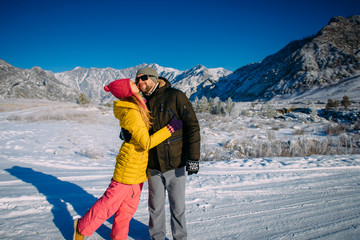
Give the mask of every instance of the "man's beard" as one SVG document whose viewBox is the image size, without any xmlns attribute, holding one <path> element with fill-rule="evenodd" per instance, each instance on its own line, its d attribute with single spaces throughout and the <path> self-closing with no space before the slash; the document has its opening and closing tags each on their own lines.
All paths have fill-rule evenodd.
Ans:
<svg viewBox="0 0 360 240">
<path fill-rule="evenodd" d="M 152 88 L 152 86 L 147 86 L 149 85 L 144 84 L 145 88 L 142 87 L 144 86 L 140 86 L 139 89 L 140 89 L 142 93 L 147 94 L 151 92 Z"/>
</svg>

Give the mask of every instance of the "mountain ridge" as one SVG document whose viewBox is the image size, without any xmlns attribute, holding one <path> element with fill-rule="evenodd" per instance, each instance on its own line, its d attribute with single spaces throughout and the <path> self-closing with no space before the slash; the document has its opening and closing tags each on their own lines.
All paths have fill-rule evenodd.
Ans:
<svg viewBox="0 0 360 240">
<path fill-rule="evenodd" d="M 332 18 L 326 26 L 321 29 L 318 33 L 310 37 L 299 40 L 292 41 L 282 49 L 276 53 L 265 58 L 260 62 L 247 65 L 238 69 L 226 77 L 221 79 L 212 85 L 197 93 L 197 97 L 208 96 L 210 91 L 210 95 L 226 99 L 230 97 L 235 101 L 268 101 L 274 98 L 281 99 L 291 98 L 304 92 L 309 90 L 315 86 L 324 86 L 335 83 L 343 79 L 360 75 L 360 16 L 347 17 L 349 18 L 339 17 Z"/>
<path fill-rule="evenodd" d="M 0 59 L 0 84 L 1 82 L 0 95 L 1 98 L 42 98 L 57 101 L 70 101 L 75 102 L 79 94 L 79 92 L 59 81 L 51 71 L 45 71 L 39 67 L 34 67 L 30 69 L 22 69 L 15 67 Z"/>
<path fill-rule="evenodd" d="M 277 52 L 264 58 L 261 62 L 246 65 L 232 72 L 222 68 L 208 68 L 199 64 L 190 69 L 183 71 L 167 67 L 163 67 L 155 63 L 148 64 L 144 63 L 136 66 L 123 69 L 105 68 L 89 68 L 77 67 L 69 71 L 58 73 L 42 70 L 39 66 L 31 69 L 19 69 L 0 59 L 0 80 L 1 85 L 0 98 L 43 98 L 62 101 L 76 101 L 78 95 L 83 92 L 96 104 L 110 102 L 115 98 L 103 91 L 103 86 L 116 79 L 125 78 L 134 79 L 138 69 L 147 66 L 156 69 L 160 76 L 167 78 L 173 87 L 181 90 L 192 100 L 203 97 L 212 98 L 218 97 L 223 100 L 230 98 L 234 101 L 279 101 L 295 99 L 326 101 L 330 97 L 341 99 L 345 94 L 360 100 L 360 49 L 360 16 L 356 15 L 349 17 L 335 17 L 330 19 L 329 23 L 312 36 L 291 42 Z"/>
<path fill-rule="evenodd" d="M 114 97 L 103 91 L 103 87 L 110 82 L 116 79 L 126 78 L 135 79 L 135 75 L 138 70 L 139 69 L 146 66 L 153 68 L 157 71 L 159 75 L 168 79 L 171 83 L 173 87 L 178 88 L 190 97 L 196 90 L 198 85 L 209 79 L 213 79 L 217 80 L 222 77 L 231 73 L 231 72 L 223 68 L 209 69 L 201 65 L 197 65 L 191 69 L 183 71 L 172 68 L 162 67 L 155 63 L 149 64 L 144 63 L 137 66 L 123 69 L 103 68 L 91 68 L 89 69 L 78 67 L 72 70 L 60 73 L 55 73 L 55 76 L 64 83 L 83 92 L 96 103 L 105 103 L 114 99 Z"/>
</svg>

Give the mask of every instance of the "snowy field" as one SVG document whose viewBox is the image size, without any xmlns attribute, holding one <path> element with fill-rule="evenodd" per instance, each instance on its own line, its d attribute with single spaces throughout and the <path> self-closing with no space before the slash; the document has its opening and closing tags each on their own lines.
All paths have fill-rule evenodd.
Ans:
<svg viewBox="0 0 360 240">
<path fill-rule="evenodd" d="M 186 193 L 188 240 L 228 239 L 360 239 L 360 155 L 313 155 L 305 157 L 286 157 L 242 158 L 239 143 L 246 141 L 255 141 L 268 137 L 293 140 L 300 137 L 292 133 L 305 128 L 305 135 L 312 135 L 316 138 L 322 138 L 320 129 L 326 122 L 320 120 L 313 123 L 279 120 L 240 116 L 229 118 L 203 114 L 198 116 L 201 124 L 202 144 L 202 159 L 199 173 L 188 177 Z M 118 121 L 113 117 L 111 108 L 101 107 L 90 107 L 84 108 L 74 104 L 42 101 L 25 101 L 11 102 L 1 99 L 0 104 L 0 239 L 71 239 L 73 231 L 73 219 L 84 214 L 103 193 L 111 180 L 116 156 L 120 146 Z M 148 223 L 147 200 L 148 187 L 145 183 L 139 206 L 130 226 L 129 239 L 149 239 L 147 228 Z M 96 232 L 89 239 L 110 239 L 111 218 Z M 172 239 L 168 223 L 167 239 Z"/>
</svg>

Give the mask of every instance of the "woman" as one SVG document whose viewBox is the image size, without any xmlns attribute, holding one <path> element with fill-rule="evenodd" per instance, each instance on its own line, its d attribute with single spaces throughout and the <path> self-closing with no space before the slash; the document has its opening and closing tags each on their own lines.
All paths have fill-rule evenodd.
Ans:
<svg viewBox="0 0 360 240">
<path fill-rule="evenodd" d="M 109 186 L 101 198 L 99 198 L 91 208 L 82 218 L 75 221 L 74 239 L 84 239 L 84 236 L 90 236 L 100 227 L 102 223 L 115 214 L 111 232 L 111 239 L 126 239 L 129 231 L 129 223 L 137 208 L 143 184 L 146 180 L 146 171 L 148 160 L 148 150 L 170 137 L 173 132 L 182 128 L 182 121 L 175 118 L 171 119 L 168 124 L 149 137 L 148 131 L 151 125 L 149 112 L 142 98 L 139 94 L 139 90 L 136 85 L 129 78 L 112 81 L 109 85 L 104 87 L 105 91 L 109 92 L 122 101 L 114 101 L 114 108 L 113 110 L 115 117 L 119 119 L 121 127 L 127 130 L 131 135 L 130 141 L 124 141 L 116 158 L 116 163 L 113 177 Z"/>
</svg>

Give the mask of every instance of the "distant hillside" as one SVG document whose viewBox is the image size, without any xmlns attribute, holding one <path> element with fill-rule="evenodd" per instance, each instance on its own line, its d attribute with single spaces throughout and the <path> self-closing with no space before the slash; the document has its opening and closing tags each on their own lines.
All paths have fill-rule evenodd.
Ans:
<svg viewBox="0 0 360 240">
<path fill-rule="evenodd" d="M 318 101 L 325 101 L 329 98 L 341 99 L 345 94 L 352 100 L 360 100 L 360 16 L 353 16 L 348 18 L 340 17 L 332 18 L 329 23 L 314 36 L 291 42 L 278 52 L 265 58 L 263 61 L 242 67 L 234 72 L 229 71 L 223 68 L 215 68 L 209 69 L 202 65 L 198 65 L 185 71 L 160 66 L 156 64 L 144 64 L 124 69 L 102 68 L 87 68 L 78 67 L 70 71 L 55 74 L 37 67 L 27 70 L 14 67 L 4 61 L 0 60 L 0 98 L 40 98 L 61 101 L 75 101 L 81 92 L 85 93 L 93 103 L 108 103 L 114 98 L 103 90 L 103 86 L 116 79 L 123 78 L 129 78 L 134 79 L 138 69 L 145 66 L 155 68 L 160 76 L 166 77 L 174 87 L 183 91 L 191 100 L 204 97 L 211 98 L 220 97 L 223 101 L 231 97 L 233 101 L 262 101 L 277 100 Z"/>
<path fill-rule="evenodd" d="M 332 18 L 327 26 L 320 30 L 316 35 L 300 40 L 294 41 L 290 43 L 278 52 L 265 58 L 262 62 L 248 65 L 237 70 L 232 74 L 200 90 L 196 95 L 199 98 L 203 96 L 212 97 L 218 96 L 222 99 L 226 99 L 230 97 L 235 101 L 246 101 L 296 98 L 299 96 L 305 96 L 307 91 L 313 91 L 315 87 L 326 91 L 326 87 L 333 87 L 351 79 L 355 79 L 355 87 L 359 88 L 358 78 L 355 77 L 360 75 L 360 16 L 353 16 L 348 18 L 340 17 Z M 356 89 L 347 88 L 348 93 Z M 343 96 L 346 92 L 341 93 Z"/>
<path fill-rule="evenodd" d="M 198 65 L 187 71 L 181 71 L 176 69 L 163 67 L 156 64 L 142 64 L 137 66 L 120 70 L 109 68 L 93 68 L 87 69 L 79 67 L 72 70 L 60 73 L 56 73 L 55 76 L 62 82 L 84 93 L 96 103 L 104 103 L 112 100 L 113 96 L 103 91 L 103 86 L 116 79 L 127 78 L 135 79 L 136 72 L 141 68 L 147 66 L 156 69 L 160 76 L 167 78 L 171 83 L 173 87 L 181 90 L 189 97 L 198 90 L 198 86 L 210 81 L 211 82 L 217 81 L 220 78 L 231 74 L 232 72 L 222 68 L 218 68 L 208 69 L 202 65 Z"/>
<path fill-rule="evenodd" d="M 79 94 L 79 92 L 59 81 L 52 72 L 42 70 L 40 67 L 34 67 L 29 70 L 17 68 L 0 59 L 0 82 L 1 86 L 0 91 L 0 98 L 13 98 L 42 99 L 46 99 L 60 101 L 68 101 L 75 102 Z"/>
<path fill-rule="evenodd" d="M 115 98 L 110 94 L 106 93 L 102 88 L 110 82 L 122 78 L 128 78 L 135 79 L 135 75 L 138 69 L 146 66 L 156 69 L 160 76 L 166 77 L 172 84 L 173 87 L 180 89 L 186 93 L 189 97 L 197 90 L 199 85 L 207 84 L 205 82 L 213 82 L 232 73 L 224 68 L 218 68 L 208 69 L 202 65 L 198 65 L 187 71 L 181 71 L 176 69 L 163 67 L 156 64 L 143 64 L 133 67 L 124 69 L 102 68 L 91 68 L 89 69 L 78 67 L 72 70 L 55 74 L 49 71 L 45 71 L 38 67 L 34 67 L 30 70 L 17 68 L 0 59 L 0 81 L 1 85 L 0 98 L 34 98 L 75 102 L 81 93 L 85 93 L 91 100 L 94 104 L 110 102 Z"/>
</svg>

